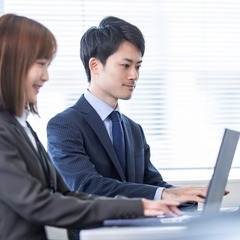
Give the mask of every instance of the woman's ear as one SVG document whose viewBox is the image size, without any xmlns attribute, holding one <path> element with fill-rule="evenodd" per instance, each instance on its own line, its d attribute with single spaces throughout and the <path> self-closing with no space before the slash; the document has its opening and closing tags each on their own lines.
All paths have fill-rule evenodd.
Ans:
<svg viewBox="0 0 240 240">
<path fill-rule="evenodd" d="M 101 64 L 99 60 L 95 58 L 90 58 L 89 63 L 89 68 L 91 73 L 94 74 L 98 74 L 100 69 L 100 64 Z"/>
</svg>

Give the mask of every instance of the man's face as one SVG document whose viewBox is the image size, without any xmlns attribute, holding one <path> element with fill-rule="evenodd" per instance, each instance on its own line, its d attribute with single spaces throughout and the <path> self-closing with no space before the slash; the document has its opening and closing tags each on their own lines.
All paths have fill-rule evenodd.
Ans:
<svg viewBox="0 0 240 240">
<path fill-rule="evenodd" d="M 92 93 L 113 107 L 114 107 L 119 99 L 127 100 L 131 98 L 134 90 L 136 86 L 136 82 L 139 76 L 139 69 L 141 65 L 142 61 L 141 52 L 132 44 L 128 42 L 125 42 L 121 45 L 120 45 L 117 51 L 107 59 L 105 66 L 103 66 L 98 60 L 98 72 L 93 77 L 89 88 Z"/>
</svg>

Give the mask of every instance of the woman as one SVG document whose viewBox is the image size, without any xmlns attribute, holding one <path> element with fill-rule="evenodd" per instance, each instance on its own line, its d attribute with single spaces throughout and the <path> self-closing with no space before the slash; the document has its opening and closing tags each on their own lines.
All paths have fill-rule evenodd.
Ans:
<svg viewBox="0 0 240 240">
<path fill-rule="evenodd" d="M 28 18 L 11 14 L 7 14 L 0 17 L 0 217 L 0 239 L 6 240 L 10 239 L 39 240 L 48 239 L 43 226 L 47 225 L 71 229 L 89 227 L 96 224 L 100 224 L 105 218 L 123 218 L 147 216 L 153 216 L 161 214 L 180 214 L 176 202 L 154 201 L 143 199 L 129 199 L 121 197 L 115 198 L 106 198 L 80 193 L 70 192 L 65 185 L 59 174 L 54 169 L 45 150 L 27 121 L 28 113 L 38 114 L 36 102 L 39 90 L 48 79 L 48 67 L 56 53 L 57 47 L 56 40 L 52 33 L 40 23 Z"/>
</svg>

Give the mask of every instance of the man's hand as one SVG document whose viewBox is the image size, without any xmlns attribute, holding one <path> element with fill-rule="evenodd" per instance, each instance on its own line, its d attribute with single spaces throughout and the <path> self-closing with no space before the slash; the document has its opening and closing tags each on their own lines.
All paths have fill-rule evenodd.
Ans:
<svg viewBox="0 0 240 240">
<path fill-rule="evenodd" d="M 176 207 L 179 205 L 179 202 L 174 201 L 158 200 L 153 200 L 141 199 L 143 204 L 144 214 L 144 216 L 152 216 L 165 215 L 169 216 L 176 215 L 182 215 L 181 211 Z"/>
<path fill-rule="evenodd" d="M 162 199 L 164 200 L 173 201 L 177 201 L 181 203 L 191 202 L 195 202 L 204 203 L 207 193 L 208 188 L 207 187 L 195 186 L 188 186 L 190 187 L 185 187 L 170 189 L 164 189 L 162 193 Z M 227 190 L 224 191 L 224 196 L 229 194 L 229 191 Z"/>
<path fill-rule="evenodd" d="M 181 203 L 191 202 L 195 202 L 204 203 L 206 195 L 207 195 L 207 187 L 191 186 L 190 187 L 186 187 L 170 189 L 164 189 L 162 193 L 162 199 L 164 200 L 173 201 L 177 201 Z"/>
</svg>

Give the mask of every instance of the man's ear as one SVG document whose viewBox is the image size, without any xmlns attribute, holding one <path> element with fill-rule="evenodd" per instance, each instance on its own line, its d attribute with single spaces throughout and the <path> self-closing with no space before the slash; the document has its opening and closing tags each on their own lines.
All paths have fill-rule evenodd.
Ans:
<svg viewBox="0 0 240 240">
<path fill-rule="evenodd" d="M 100 69 L 101 64 L 99 60 L 95 58 L 90 58 L 89 63 L 89 67 L 90 71 L 94 74 L 98 74 Z"/>
</svg>

